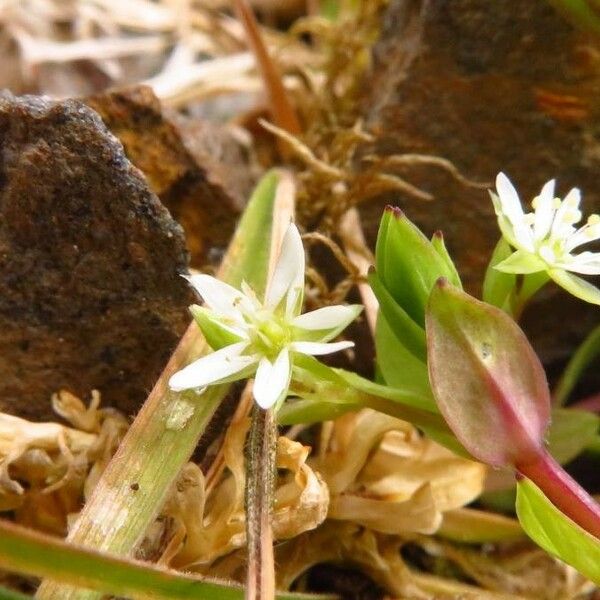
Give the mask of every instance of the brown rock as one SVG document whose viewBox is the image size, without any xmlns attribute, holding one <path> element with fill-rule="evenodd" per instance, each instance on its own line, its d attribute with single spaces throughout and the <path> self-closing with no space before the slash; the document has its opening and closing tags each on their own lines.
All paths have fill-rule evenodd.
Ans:
<svg viewBox="0 0 600 600">
<path fill-rule="evenodd" d="M 227 245 L 235 228 L 236 221 L 254 183 L 251 170 L 241 147 L 226 128 L 184 117 L 162 109 L 159 101 L 148 86 L 139 86 L 87 98 L 85 102 L 98 112 L 111 132 L 122 142 L 127 156 L 145 175 L 151 187 L 174 217 L 184 228 L 193 266 L 198 267 L 214 260 Z"/>
<path fill-rule="evenodd" d="M 7 93 L 0 95 L 0 409 L 34 419 L 50 418 L 50 394 L 63 387 L 85 396 L 94 387 L 101 391 L 105 402 L 133 414 L 155 380 L 188 321 L 186 309 L 191 297 L 185 282 L 179 275 L 188 267 L 183 232 L 125 156 L 122 146 L 107 130 L 98 116 L 84 104 L 73 100 L 57 103 L 38 97 L 16 98 Z"/>
<path fill-rule="evenodd" d="M 385 17 L 381 38 L 375 49 L 375 67 L 366 86 L 365 111 L 370 128 L 379 135 L 378 150 L 383 155 L 413 151 L 448 158 L 470 179 L 492 182 L 500 170 L 506 171 L 526 201 L 532 199 L 546 180 L 556 177 L 560 195 L 575 185 L 582 188 L 584 213 L 600 211 L 600 187 L 597 180 L 600 167 L 600 106 L 596 100 L 600 85 L 600 44 L 573 28 L 543 0 L 494 0 L 393 0 Z M 489 196 L 484 190 L 465 188 L 437 169 L 407 170 L 406 177 L 436 197 L 429 204 L 402 197 L 386 198 L 379 204 L 363 210 L 371 241 L 374 237 L 384 201 L 396 203 L 429 234 L 442 228 L 468 288 L 478 294 L 486 264 L 499 235 Z M 526 325 L 546 363 L 552 367 L 564 362 L 574 347 L 599 320 L 597 307 L 589 306 L 558 289 L 548 287 L 526 314 Z"/>
</svg>

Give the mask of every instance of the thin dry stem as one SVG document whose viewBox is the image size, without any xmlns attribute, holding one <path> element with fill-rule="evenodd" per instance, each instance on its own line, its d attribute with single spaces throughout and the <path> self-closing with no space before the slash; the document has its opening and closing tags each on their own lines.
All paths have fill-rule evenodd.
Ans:
<svg viewBox="0 0 600 600">
<path fill-rule="evenodd" d="M 275 470 L 276 428 L 272 409 L 264 410 L 254 405 L 247 449 L 246 510 L 246 522 L 248 557 L 248 568 L 245 595 L 246 600 L 272 600 L 275 596 L 275 575 L 273 551 L 273 536 L 271 522 L 271 516 Z"/>
<path fill-rule="evenodd" d="M 234 0 L 235 10 L 246 31 L 248 42 L 257 61 L 265 87 L 269 96 L 269 105 L 275 122 L 281 127 L 291 133 L 299 133 L 301 129 L 296 113 L 291 105 L 283 84 L 280 73 L 268 51 L 251 8 L 246 0 Z"/>
</svg>

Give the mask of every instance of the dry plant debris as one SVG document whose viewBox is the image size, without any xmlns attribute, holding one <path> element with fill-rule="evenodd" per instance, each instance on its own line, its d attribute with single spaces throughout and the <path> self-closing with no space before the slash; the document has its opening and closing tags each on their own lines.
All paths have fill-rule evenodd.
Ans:
<svg viewBox="0 0 600 600">
<path fill-rule="evenodd" d="M 65 390 L 52 397 L 52 406 L 57 413 L 70 423 L 70 427 L 49 421 L 36 423 L 4 413 L 0 413 L 0 510 L 13 512 L 16 521 L 33 527 L 62 535 L 66 533 L 68 521 L 79 509 L 82 499 L 90 492 L 102 471 L 112 456 L 127 428 L 128 422 L 120 413 L 110 408 L 100 409 L 100 394 L 94 390 L 89 407 L 85 407 L 80 399 Z"/>
</svg>

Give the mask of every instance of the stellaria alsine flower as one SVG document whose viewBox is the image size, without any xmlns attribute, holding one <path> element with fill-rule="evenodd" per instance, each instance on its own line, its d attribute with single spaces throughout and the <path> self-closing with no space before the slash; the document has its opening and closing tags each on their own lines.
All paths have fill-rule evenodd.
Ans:
<svg viewBox="0 0 600 600">
<path fill-rule="evenodd" d="M 353 347 L 353 342 L 345 341 L 330 343 L 361 311 L 360 305 L 341 305 L 325 307 L 300 315 L 303 300 L 305 267 L 305 257 L 301 239 L 295 224 L 290 224 L 283 239 L 281 251 L 263 302 L 259 300 L 253 290 L 244 282 L 239 290 L 209 275 L 201 274 L 189 276 L 189 282 L 204 300 L 205 307 L 193 306 L 192 312 L 208 341 L 216 351 L 199 359 L 172 376 L 169 383 L 171 389 L 178 391 L 247 378 L 254 375 L 253 395 L 260 407 L 269 408 L 287 396 L 295 353 L 322 355 Z"/>
<path fill-rule="evenodd" d="M 600 252 L 585 251 L 573 255 L 574 250 L 587 243 L 600 239 L 600 215 L 592 214 L 583 226 L 576 228 L 582 217 L 579 207 L 581 195 L 577 188 L 573 188 L 562 200 L 554 196 L 555 180 L 548 181 L 531 204 L 535 212 L 524 213 L 517 191 L 505 174 L 499 173 L 496 180 L 496 193 L 490 192 L 500 228 L 505 239 L 517 250 L 494 268 L 505 272 L 526 274 L 544 271 L 558 284 L 574 295 L 590 303 L 600 304 L 600 290 L 585 280 L 573 274 L 600 275 Z"/>
</svg>

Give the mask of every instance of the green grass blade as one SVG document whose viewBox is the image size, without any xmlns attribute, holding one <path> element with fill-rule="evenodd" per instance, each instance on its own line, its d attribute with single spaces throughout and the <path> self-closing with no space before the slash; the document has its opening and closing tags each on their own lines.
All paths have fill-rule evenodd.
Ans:
<svg viewBox="0 0 600 600">
<path fill-rule="evenodd" d="M 161 600 L 179 599 L 194 600 L 243 600 L 244 592 L 240 586 L 182 574 L 173 570 L 161 568 L 138 561 L 125 559 L 70 545 L 64 541 L 0 520 L 0 568 L 38 577 L 50 576 L 59 581 L 122 597 Z M 283 592 L 276 597 L 280 600 L 305 600 L 325 597 Z M 27 596 L 6 590 L 0 590 L 0 598 L 21 600 Z"/>
</svg>

